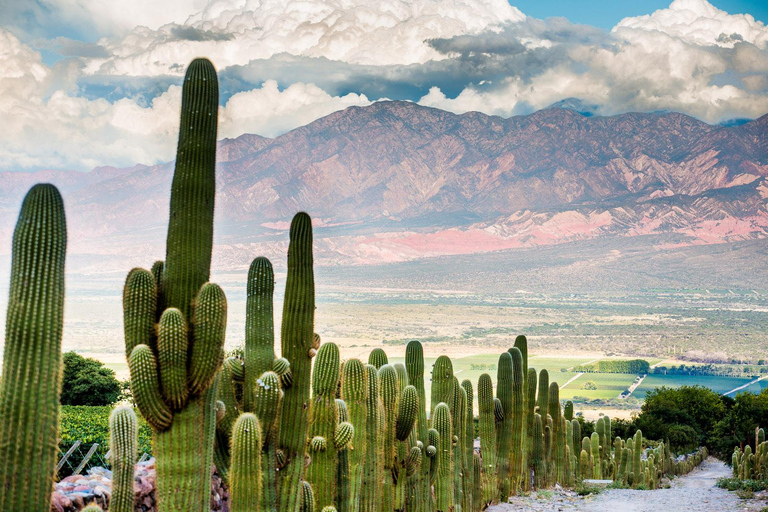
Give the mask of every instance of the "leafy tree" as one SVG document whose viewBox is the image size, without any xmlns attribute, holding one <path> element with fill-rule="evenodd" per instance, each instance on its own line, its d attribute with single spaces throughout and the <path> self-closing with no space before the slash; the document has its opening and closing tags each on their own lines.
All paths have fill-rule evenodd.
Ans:
<svg viewBox="0 0 768 512">
<path fill-rule="evenodd" d="M 765 427 L 768 423 L 768 388 L 762 390 L 761 394 L 756 394 L 745 392 L 738 393 L 735 399 L 727 398 L 724 402 L 726 406 L 726 413 L 715 425 L 707 444 L 711 451 L 718 456 L 728 461 L 735 445 L 742 448 L 747 444 L 752 445 L 754 451 L 755 431 L 757 426 Z"/>
<path fill-rule="evenodd" d="M 678 388 L 659 387 L 647 393 L 641 411 L 635 422 L 636 426 L 642 430 L 645 437 L 661 440 L 670 439 L 671 448 L 675 451 L 684 451 L 689 447 L 703 445 L 716 424 L 725 416 L 726 406 L 721 396 L 708 388 L 697 386 L 682 386 Z M 685 426 L 691 429 L 681 428 Z"/>
<path fill-rule="evenodd" d="M 64 356 L 64 367 L 61 405 L 78 405 L 99 406 L 110 405 L 118 399 L 123 387 L 120 382 L 116 379 L 114 371 L 106 367 L 100 362 L 91 358 L 85 358 L 74 352 L 66 352 Z"/>
</svg>

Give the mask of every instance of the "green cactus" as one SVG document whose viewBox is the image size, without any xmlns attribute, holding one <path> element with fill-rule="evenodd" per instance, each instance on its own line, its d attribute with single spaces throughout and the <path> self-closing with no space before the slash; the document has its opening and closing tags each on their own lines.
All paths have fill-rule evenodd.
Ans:
<svg viewBox="0 0 768 512">
<path fill-rule="evenodd" d="M 503 418 L 497 432 L 497 455 L 499 498 L 505 503 L 511 491 L 510 473 L 512 468 L 510 459 L 511 455 L 512 435 L 513 426 L 514 374 L 512 357 L 509 352 L 503 352 L 500 357 L 497 369 L 497 397 L 500 401 L 503 412 Z"/>
<path fill-rule="evenodd" d="M 300 506 L 301 485 L 304 475 L 309 403 L 311 358 L 309 352 L 313 343 L 315 306 L 311 218 L 304 212 L 296 214 L 291 224 L 288 257 L 288 269 L 282 320 L 281 336 L 282 354 L 290 363 L 290 373 L 293 377 L 289 386 L 285 386 L 280 418 L 278 449 L 285 453 L 286 463 L 278 474 L 280 494 L 277 508 L 282 512 L 296 512 Z M 283 379 L 285 374 L 276 369 L 272 367 Z"/>
<path fill-rule="evenodd" d="M 226 329 L 226 300 L 219 286 L 208 283 L 211 256 L 215 186 L 215 161 L 218 105 L 218 81 L 212 64 L 204 59 L 196 59 L 188 67 L 182 91 L 181 125 L 174 178 L 172 184 L 170 214 L 165 263 L 153 266 L 156 296 L 152 298 L 145 287 L 143 295 L 134 293 L 131 278 L 144 273 L 134 271 L 126 282 L 124 316 L 131 323 L 126 326 L 126 352 L 130 351 L 129 364 L 136 404 L 155 430 L 154 449 L 156 456 L 158 511 L 178 510 L 201 511 L 207 509 L 209 498 L 207 490 L 213 458 L 216 389 L 214 379 L 223 357 L 224 334 Z M 159 320 L 157 347 L 150 335 L 137 333 L 133 327 L 148 323 L 147 313 L 154 302 Z"/>
<path fill-rule="evenodd" d="M 10 288 L 6 314 L 6 332 L 0 400 L 0 471 L 0 510 L 49 510 L 58 442 L 59 395 L 61 387 L 61 345 L 64 299 L 64 268 L 67 238 L 63 203 L 57 188 L 48 184 L 38 184 L 31 188 L 24 199 L 13 235 Z"/>
<path fill-rule="evenodd" d="M 642 450 L 642 430 L 637 430 L 634 437 L 633 442 L 633 454 L 632 471 L 635 475 L 639 475 L 642 470 L 641 458 Z M 634 487 L 637 487 L 642 482 L 638 481 L 634 482 Z"/>
<path fill-rule="evenodd" d="M 421 343 L 417 341 L 410 341 L 406 348 L 405 363 L 410 384 L 416 388 L 419 399 L 419 408 L 415 430 L 416 438 L 424 444 L 424 451 L 426 451 L 428 425 L 426 411 L 427 403 L 424 381 L 424 369 L 423 348 Z M 422 462 L 419 470 L 420 474 L 417 481 L 416 498 L 416 512 L 430 512 L 433 508 L 433 501 L 431 485 L 429 481 L 430 464 L 432 460 L 430 457 L 422 456 Z"/>
<path fill-rule="evenodd" d="M 359 511 L 364 512 L 378 512 L 380 505 L 380 494 L 381 470 L 380 461 L 383 454 L 379 451 L 379 444 L 380 402 L 377 369 L 372 365 L 366 365 L 367 381 L 366 417 L 365 426 L 365 455 L 360 496 L 360 502 Z"/>
<path fill-rule="evenodd" d="M 262 510 L 263 500 L 261 495 L 262 479 L 262 464 L 261 460 L 262 452 L 262 429 L 256 416 L 251 413 L 242 413 L 235 422 L 232 431 L 230 451 L 231 455 L 231 465 L 229 476 L 231 507 L 232 512 L 253 512 Z"/>
<path fill-rule="evenodd" d="M 392 365 L 385 364 L 378 370 L 379 390 L 384 417 L 382 465 L 383 469 L 383 487 L 381 495 L 381 511 L 394 510 L 395 490 L 393 475 L 396 452 L 396 426 L 399 401 L 399 385 L 397 372 Z"/>
<path fill-rule="evenodd" d="M 531 471 L 535 471 L 534 464 L 531 459 L 534 441 L 533 432 L 536 409 L 536 394 L 538 381 L 536 369 L 529 367 L 527 372 L 526 385 L 526 409 L 525 413 L 526 419 L 526 438 L 525 465 L 524 490 L 528 493 L 532 484 L 530 476 Z"/>
<path fill-rule="evenodd" d="M 545 445 L 542 418 L 540 414 L 534 414 L 534 424 L 532 438 L 533 441 L 531 458 L 534 471 L 535 489 L 541 489 L 547 487 L 547 475 L 546 462 Z"/>
<path fill-rule="evenodd" d="M 539 412 L 542 416 L 542 421 L 546 424 L 545 418 L 549 410 L 549 387 L 550 387 L 548 371 L 544 369 L 539 372 L 537 403 Z"/>
<path fill-rule="evenodd" d="M 479 454 L 475 453 L 473 449 L 473 455 L 472 459 L 473 463 L 473 475 L 472 482 L 473 480 L 472 504 L 472 512 L 481 512 L 483 509 L 483 500 L 482 477 L 481 471 L 482 469 L 482 460 Z"/>
<path fill-rule="evenodd" d="M 433 366 L 432 375 L 431 402 L 431 415 L 433 415 L 435 407 L 440 403 L 452 404 L 454 399 L 454 377 L 451 359 L 444 355 L 440 355 L 437 359 Z"/>
<path fill-rule="evenodd" d="M 483 502 L 486 507 L 493 502 L 498 493 L 498 487 L 496 479 L 496 470 L 497 466 L 496 455 L 496 424 L 494 410 L 493 386 L 491 377 L 485 372 L 478 379 L 478 398 L 479 420 L 480 437 L 482 460 L 483 496 Z"/>
<path fill-rule="evenodd" d="M 601 464 L 598 462 L 601 460 L 600 453 L 600 447 L 601 449 L 600 440 L 600 436 L 597 432 L 593 432 L 591 436 L 591 456 L 595 462 L 593 470 L 593 474 L 592 478 L 597 479 L 602 479 L 601 470 Z"/>
<path fill-rule="evenodd" d="M 451 415 L 449 406 L 441 402 L 435 406 L 433 418 L 433 427 L 436 431 L 438 435 L 437 458 L 438 469 L 436 473 L 435 487 L 436 505 L 437 512 L 452 512 L 454 502 L 453 479 L 452 443 L 453 435 Z"/>
<path fill-rule="evenodd" d="M 388 359 L 386 354 L 383 349 L 379 348 L 374 348 L 369 355 L 368 364 L 375 366 L 378 371 L 383 365 L 388 364 Z"/>
<path fill-rule="evenodd" d="M 362 490 L 363 470 L 366 458 L 367 419 L 368 413 L 368 372 L 362 362 L 357 359 L 350 359 L 344 363 L 342 381 L 342 398 L 346 404 L 351 422 L 354 427 L 354 434 L 351 447 L 348 451 L 350 474 L 350 483 L 349 502 L 343 506 L 339 501 L 339 508 L 353 512 L 358 512 L 360 505 L 360 497 Z"/>
<path fill-rule="evenodd" d="M 314 512 L 314 496 L 312 486 L 307 482 L 303 480 L 300 484 L 300 512 Z"/>
<path fill-rule="evenodd" d="M 335 504 L 336 477 L 338 458 L 338 449 L 335 442 L 335 437 L 337 433 L 339 413 L 335 395 L 339 379 L 340 367 L 340 357 L 338 347 L 332 343 L 325 343 L 320 347 L 315 362 L 312 377 L 312 397 L 309 413 L 310 419 L 309 436 L 315 439 L 322 438 L 325 442 L 325 449 L 316 449 L 310 453 L 311 461 L 307 469 L 306 479 L 312 486 L 314 494 L 316 507 L 324 507 Z"/>
<path fill-rule="evenodd" d="M 463 499 L 463 483 L 462 481 L 464 472 L 463 461 L 464 453 L 463 444 L 465 439 L 464 432 L 466 413 L 466 392 L 459 384 L 458 380 L 454 375 L 454 398 L 451 410 L 453 433 L 452 454 L 454 482 L 453 486 L 454 492 L 454 510 L 458 512 L 462 511 Z"/>
<path fill-rule="evenodd" d="M 473 507 L 474 499 L 473 495 L 475 489 L 473 459 L 475 435 L 474 434 L 474 391 L 471 381 L 466 379 L 461 382 L 461 386 L 465 393 L 466 407 L 466 413 L 464 417 L 463 436 L 463 462 L 464 471 L 462 480 L 464 500 L 462 504 L 462 510 L 466 512 L 471 512 Z"/>
<path fill-rule="evenodd" d="M 110 512 L 134 512 L 134 468 L 137 456 L 138 438 L 138 420 L 131 406 L 121 406 L 114 409 L 110 415 L 109 421 L 110 439 L 111 462 L 113 477 L 112 493 L 110 503 Z"/>
<path fill-rule="evenodd" d="M 334 435 L 334 442 L 335 446 L 338 451 L 338 460 L 336 478 L 336 487 L 337 491 L 336 502 L 338 505 L 338 512 L 351 512 L 350 505 L 352 501 L 351 487 L 352 483 L 352 469 L 350 462 L 351 441 L 355 434 L 355 430 L 349 420 L 350 420 L 349 413 L 346 403 L 341 399 L 336 399 L 337 408 L 339 413 L 338 419 L 339 425 Z"/>
<path fill-rule="evenodd" d="M 512 359 L 513 380 L 512 387 L 512 435 L 510 451 L 511 462 L 510 477 L 510 491 L 516 495 L 523 487 L 524 453 L 527 449 L 526 445 L 525 420 L 525 386 L 523 356 L 519 348 L 515 347 L 508 351 Z"/>
<path fill-rule="evenodd" d="M 272 370 L 272 365 L 275 358 L 274 343 L 274 315 L 273 311 L 274 273 L 271 262 L 266 257 L 257 257 L 252 262 L 249 268 L 247 284 L 246 316 L 244 380 L 243 391 L 243 407 L 245 411 L 251 412 L 255 410 L 254 395 L 256 388 L 256 379 L 265 372 Z"/>
<path fill-rule="evenodd" d="M 566 401 L 564 408 L 564 415 L 565 419 L 569 422 L 573 420 L 574 409 L 573 402 L 569 400 L 570 401 Z"/>
<path fill-rule="evenodd" d="M 148 346 L 156 352 L 156 333 L 155 329 L 157 310 L 157 298 L 158 292 L 155 278 L 151 272 L 140 268 L 135 268 L 127 275 L 123 293 L 124 317 L 124 330 L 126 358 L 129 358 L 131 353 L 136 346 L 142 344 Z"/>
<path fill-rule="evenodd" d="M 581 426 L 577 419 L 571 420 L 572 430 L 571 446 L 572 446 L 571 452 L 573 456 L 574 476 L 577 480 L 581 480 L 580 459 L 580 451 L 581 453 L 580 443 L 582 438 L 581 433 Z"/>
<path fill-rule="evenodd" d="M 560 441 L 559 431 L 561 414 L 561 408 L 559 398 L 559 385 L 555 382 L 551 382 L 549 387 L 548 396 L 548 413 L 552 420 L 552 440 L 553 452 L 550 458 L 552 468 L 554 481 L 563 484 L 564 482 L 564 468 L 562 464 L 564 457 L 563 451 L 565 447 Z"/>
</svg>

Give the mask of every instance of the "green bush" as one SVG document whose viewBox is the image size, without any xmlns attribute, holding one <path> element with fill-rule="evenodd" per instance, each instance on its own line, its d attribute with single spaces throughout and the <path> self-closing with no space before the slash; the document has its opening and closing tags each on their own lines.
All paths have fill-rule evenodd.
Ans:
<svg viewBox="0 0 768 512">
<path fill-rule="evenodd" d="M 79 439 L 87 446 L 97 442 L 99 446 L 97 451 L 103 458 L 109 450 L 109 416 L 113 408 L 109 406 L 62 406 L 60 417 L 60 450 L 65 451 Z M 151 454 L 152 450 L 151 441 L 151 429 L 139 414 L 139 456 L 145 453 Z"/>
<path fill-rule="evenodd" d="M 116 379 L 114 371 L 106 367 L 100 362 L 91 358 L 85 358 L 74 352 L 68 352 L 63 355 L 64 369 L 62 382 L 61 405 L 99 406 L 110 405 L 116 402 L 123 388 L 122 384 Z"/>
<path fill-rule="evenodd" d="M 737 478 L 722 478 L 717 481 L 717 486 L 728 490 L 729 491 L 743 491 L 756 492 L 768 490 L 768 480 L 741 480 Z"/>
</svg>

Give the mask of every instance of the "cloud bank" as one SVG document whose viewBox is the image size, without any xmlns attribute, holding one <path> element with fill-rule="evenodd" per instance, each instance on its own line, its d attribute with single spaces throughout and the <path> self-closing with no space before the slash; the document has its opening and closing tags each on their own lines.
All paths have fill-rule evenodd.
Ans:
<svg viewBox="0 0 768 512">
<path fill-rule="evenodd" d="M 41 0 L 17 4 L 0 33 L 0 124 L 0 166 L 6 169 L 68 168 L 86 170 L 97 165 L 151 164 L 173 158 L 178 119 L 179 81 L 187 63 L 196 56 L 209 55 L 219 70 L 222 95 L 220 135 L 232 137 L 249 132 L 271 137 L 352 105 L 365 105 L 382 98 L 405 99 L 459 113 L 475 110 L 503 116 L 529 113 L 568 98 L 580 99 L 605 116 L 628 111 L 680 111 L 713 124 L 735 118 L 754 118 L 768 112 L 768 28 L 750 15 L 729 14 L 702 0 L 676 0 L 666 9 L 620 21 L 610 32 L 558 18 L 543 20 L 527 17 L 504 0 L 301 0 L 174 0 L 161 6 L 141 0 L 132 3 L 129 16 L 109 2 L 93 0 Z M 18 20 L 38 19 L 40 28 L 59 11 L 68 26 L 94 30 L 103 37 L 88 42 L 66 34 L 38 34 Z M 53 62 L 42 57 L 52 53 L 64 56 Z"/>
</svg>

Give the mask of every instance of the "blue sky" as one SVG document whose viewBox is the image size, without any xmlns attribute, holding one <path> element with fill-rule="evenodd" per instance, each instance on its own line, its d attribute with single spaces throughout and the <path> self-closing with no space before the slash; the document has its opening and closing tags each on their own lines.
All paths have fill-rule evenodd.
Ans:
<svg viewBox="0 0 768 512">
<path fill-rule="evenodd" d="M 0 168 L 11 170 L 54 168 L 85 170 L 101 165 L 150 164 L 171 159 L 175 146 L 181 81 L 186 63 L 196 56 L 208 56 L 218 68 L 221 92 L 220 135 L 227 138 L 253 132 L 270 138 L 349 106 L 364 106 L 383 99 L 407 100 L 457 113 L 476 111 L 505 117 L 526 114 L 572 97 L 583 102 L 600 115 L 639 112 L 677 111 L 714 124 L 736 119 L 755 119 L 768 110 L 768 2 L 729 0 L 553 1 L 451 0 L 262 0 L 256 8 L 240 0 L 32 0 L 25 2 L 0 1 L 0 54 L 6 57 L 0 69 Z"/>
<path fill-rule="evenodd" d="M 517 0 L 510 3 L 529 15 L 540 18 L 544 18 L 556 16 L 565 17 L 575 23 L 592 25 L 609 30 L 625 17 L 638 16 L 651 13 L 669 6 L 669 2 L 661 0 L 636 0 L 632 1 L 614 0 Z M 759 20 L 764 22 L 768 21 L 768 1 L 722 0 L 712 0 L 711 4 L 730 13 L 747 13 Z"/>
</svg>

